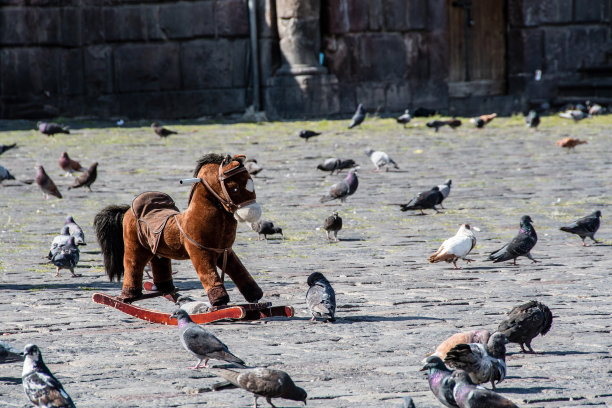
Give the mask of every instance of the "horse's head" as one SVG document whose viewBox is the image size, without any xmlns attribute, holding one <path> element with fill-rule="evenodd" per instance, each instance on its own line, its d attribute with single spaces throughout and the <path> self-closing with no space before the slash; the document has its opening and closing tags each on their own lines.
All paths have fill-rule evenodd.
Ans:
<svg viewBox="0 0 612 408">
<path fill-rule="evenodd" d="M 256 201 L 256 197 L 253 180 L 243 164 L 245 157 L 244 155 L 236 155 L 233 157 L 227 155 L 221 161 L 217 160 L 213 162 L 202 165 L 197 169 L 197 175 L 202 181 L 207 190 L 214 195 L 228 212 L 233 213 L 236 220 L 243 222 L 256 222 L 261 216 L 261 208 Z M 213 157 L 219 157 L 217 154 Z"/>
</svg>

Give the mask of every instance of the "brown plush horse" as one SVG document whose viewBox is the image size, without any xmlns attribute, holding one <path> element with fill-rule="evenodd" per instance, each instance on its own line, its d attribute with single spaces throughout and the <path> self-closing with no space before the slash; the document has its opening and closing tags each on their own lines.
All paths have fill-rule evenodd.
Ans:
<svg viewBox="0 0 612 408">
<path fill-rule="evenodd" d="M 228 274 L 247 301 L 256 302 L 263 296 L 263 292 L 231 249 L 236 235 L 237 220 L 251 223 L 261 217 L 261 209 L 256 200 L 253 181 L 243 165 L 245 155 L 227 156 L 207 154 L 198 161 L 193 175 L 199 179 L 191 190 L 188 209 L 181 214 L 170 197 L 163 193 L 155 192 L 143 193 L 134 200 L 131 207 L 126 205 L 110 205 L 97 214 L 94 221 L 97 237 L 103 252 L 106 272 L 110 280 L 124 278 L 121 298 L 127 302 L 135 300 L 142 296 L 144 266 L 151 262 L 154 283 L 158 290 L 164 293 L 171 293 L 175 290 L 172 278 L 171 259 L 183 260 L 191 259 L 212 306 L 224 305 L 230 301 L 223 284 L 223 274 Z M 217 272 L 217 267 L 222 268 L 222 277 Z"/>
</svg>

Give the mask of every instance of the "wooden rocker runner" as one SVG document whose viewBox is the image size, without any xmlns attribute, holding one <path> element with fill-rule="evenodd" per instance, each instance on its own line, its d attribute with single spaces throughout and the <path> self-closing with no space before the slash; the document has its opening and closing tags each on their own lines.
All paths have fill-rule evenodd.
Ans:
<svg viewBox="0 0 612 408">
<path fill-rule="evenodd" d="M 198 160 L 193 179 L 181 179 L 181 183 L 194 183 L 189 197 L 187 210 L 181 214 L 171 197 L 161 192 L 146 192 L 136 197 L 131 205 L 111 205 L 101 210 L 96 216 L 94 222 L 97 238 L 103 254 L 105 269 L 110 281 L 124 279 L 121 296 L 115 297 L 99 293 L 94 294 L 94 302 L 110 306 L 136 317 L 156 323 L 171 324 L 169 314 L 147 309 L 131 304 L 136 301 L 149 298 L 163 296 L 173 299 L 177 296 L 172 277 L 171 260 L 191 260 L 212 306 L 208 313 L 191 315 L 196 324 L 224 319 L 257 319 L 270 316 L 293 316 L 292 307 L 273 307 L 268 303 L 258 303 L 263 296 L 263 292 L 232 249 L 238 221 L 250 223 L 259 219 L 261 215 L 261 208 L 257 202 L 253 181 L 243 164 L 245 155 L 225 156 L 209 153 Z M 238 290 L 250 304 L 228 306 L 230 299 L 224 286 L 225 275 L 232 279 Z M 143 294 L 143 275 L 145 266 L 149 263 L 151 267 L 155 292 Z M 221 275 L 216 271 L 221 268 Z"/>
</svg>

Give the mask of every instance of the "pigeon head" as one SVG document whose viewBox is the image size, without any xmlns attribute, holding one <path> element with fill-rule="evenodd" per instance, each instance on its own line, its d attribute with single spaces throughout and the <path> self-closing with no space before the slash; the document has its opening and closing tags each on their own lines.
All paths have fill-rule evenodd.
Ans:
<svg viewBox="0 0 612 408">
<path fill-rule="evenodd" d="M 332 214 L 333 217 L 338 217 L 338 215 L 339 215 L 337 211 L 334 211 Z"/>
<path fill-rule="evenodd" d="M 529 225 L 533 223 L 533 222 L 530 216 L 526 215 L 524 216 L 522 216 L 521 219 L 520 224 L 523 225 Z"/>
<path fill-rule="evenodd" d="M 313 272 L 307 279 L 307 283 L 309 287 L 314 285 L 317 281 L 323 280 L 323 281 L 327 282 L 327 280 L 322 273 L 318 272 Z"/>
<path fill-rule="evenodd" d="M 274 227 L 273 229 L 274 233 L 280 234 L 283 235 L 282 228 L 278 227 Z"/>
<path fill-rule="evenodd" d="M 67 153 L 68 152 L 63 152 L 61 156 L 61 159 L 69 159 L 69 157 Z"/>
<path fill-rule="evenodd" d="M 67 216 L 65 224 L 74 223 L 75 223 L 75 222 L 72 216 Z"/>
<path fill-rule="evenodd" d="M 192 321 L 189 315 L 185 310 L 181 309 L 177 309 L 176 311 L 171 314 L 169 318 L 171 319 L 175 318 L 178 320 L 179 324 L 181 323 L 185 324 L 186 323 L 192 322 Z"/>
<path fill-rule="evenodd" d="M 158 127 L 159 127 L 159 124 L 157 122 L 153 122 L 151 125 L 151 128 Z"/>
<path fill-rule="evenodd" d="M 599 218 L 603 216 L 602 215 L 601 211 L 598 210 L 593 213 L 594 216 Z"/>
<path fill-rule="evenodd" d="M 359 110 L 357 111 L 363 112 L 364 110 L 363 105 L 361 104 L 359 104 L 357 109 Z"/>
<path fill-rule="evenodd" d="M 446 181 L 445 184 L 450 187 L 452 183 L 452 180 L 450 179 Z"/>
<path fill-rule="evenodd" d="M 506 335 L 500 332 L 495 332 L 489 339 L 487 345 L 488 353 L 497 358 L 504 358 L 506 351 L 505 345 L 509 343 L 509 341 L 506 336 Z"/>
<path fill-rule="evenodd" d="M 31 359 L 35 362 L 42 362 L 42 357 L 39 349 L 36 345 L 32 344 L 28 344 L 24 347 L 24 351 L 23 354 L 24 354 L 26 358 L 30 358 Z"/>
<path fill-rule="evenodd" d="M 307 405 L 306 401 L 307 399 L 307 392 L 302 388 L 295 386 L 293 388 L 288 391 L 290 392 L 283 392 L 281 395 L 282 398 L 290 399 L 296 401 L 300 401 L 304 403 L 304 405 Z"/>
<path fill-rule="evenodd" d="M 432 187 L 431 191 L 439 191 L 439 187 L 437 186 L 433 186 L 435 187 Z"/>
<path fill-rule="evenodd" d="M 435 369 L 445 371 L 449 371 L 449 370 L 441 359 L 437 356 L 432 355 L 432 356 L 427 357 L 425 361 L 425 365 L 419 370 L 422 371 L 427 371 L 431 369 Z"/>
<path fill-rule="evenodd" d="M 370 148 L 366 148 L 365 151 L 365 153 L 368 157 L 371 156 L 374 151 L 372 151 L 374 150 Z"/>
<path fill-rule="evenodd" d="M 69 226 L 68 225 L 64 225 L 62 229 L 60 235 L 70 235 L 69 228 Z"/>
</svg>

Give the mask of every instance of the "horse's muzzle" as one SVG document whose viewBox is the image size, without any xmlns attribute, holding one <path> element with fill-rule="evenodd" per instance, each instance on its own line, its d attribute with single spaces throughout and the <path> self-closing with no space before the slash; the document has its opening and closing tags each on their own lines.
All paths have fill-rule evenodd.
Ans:
<svg viewBox="0 0 612 408">
<path fill-rule="evenodd" d="M 251 223 L 259 220 L 262 214 L 262 210 L 260 206 L 257 202 L 255 202 L 240 208 L 235 211 L 234 216 L 237 221 Z"/>
</svg>

